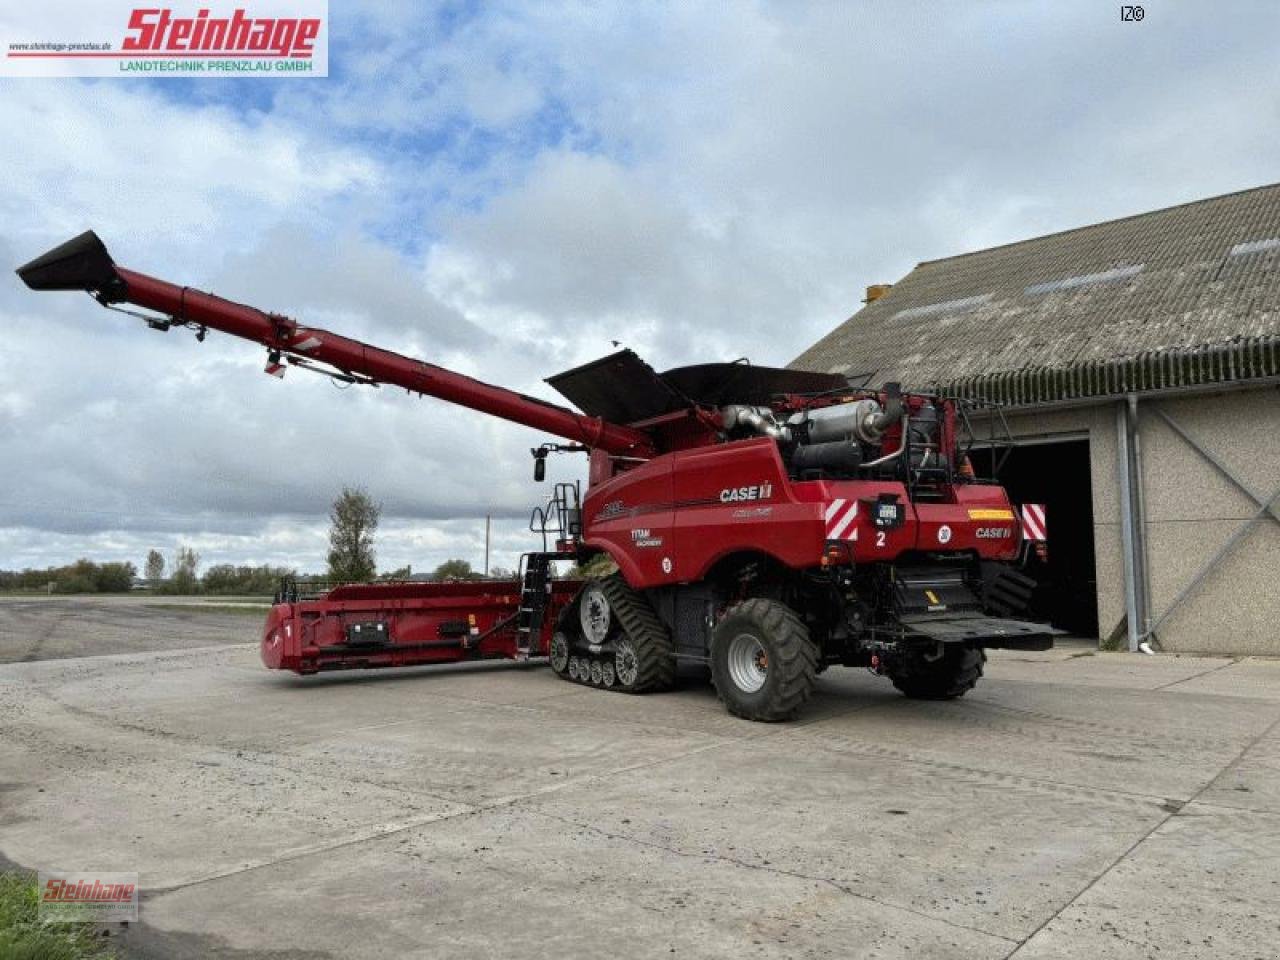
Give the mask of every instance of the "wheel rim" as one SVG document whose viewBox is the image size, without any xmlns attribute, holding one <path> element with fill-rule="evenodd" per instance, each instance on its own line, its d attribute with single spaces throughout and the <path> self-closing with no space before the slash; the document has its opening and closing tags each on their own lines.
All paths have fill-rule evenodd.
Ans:
<svg viewBox="0 0 1280 960">
<path fill-rule="evenodd" d="M 602 683 L 606 688 L 610 688 L 614 686 L 616 678 L 614 664 L 606 661 L 601 665 Z"/>
<path fill-rule="evenodd" d="M 571 679 L 577 680 L 579 677 L 579 660 L 575 656 L 569 659 L 568 670 L 568 674 Z"/>
<path fill-rule="evenodd" d="M 591 644 L 603 643 L 609 631 L 612 620 L 610 605 L 599 584 L 590 586 L 584 593 L 580 603 L 580 622 L 584 637 Z"/>
<path fill-rule="evenodd" d="M 600 685 L 602 680 L 602 669 L 600 661 L 593 661 L 589 671 L 591 682 L 596 685 Z"/>
<path fill-rule="evenodd" d="M 768 653 L 757 637 L 744 633 L 734 637 L 730 643 L 727 653 L 727 663 L 729 674 L 735 686 L 745 693 L 753 693 L 759 691 L 765 684 L 768 673 Z"/>
<path fill-rule="evenodd" d="M 617 644 L 615 656 L 615 671 L 618 682 L 627 687 L 634 685 L 638 675 L 638 664 L 636 654 L 629 638 L 621 637 Z"/>
<path fill-rule="evenodd" d="M 553 670 L 558 673 L 563 673 L 567 671 L 569 660 L 569 650 L 567 638 L 562 633 L 556 633 L 551 640 L 550 659 Z"/>
</svg>

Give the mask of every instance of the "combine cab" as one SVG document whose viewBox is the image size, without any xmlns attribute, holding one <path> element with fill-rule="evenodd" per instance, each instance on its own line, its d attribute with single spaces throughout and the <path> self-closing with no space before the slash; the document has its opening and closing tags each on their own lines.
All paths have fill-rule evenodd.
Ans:
<svg viewBox="0 0 1280 960">
<path fill-rule="evenodd" d="M 535 448 L 535 479 L 541 479 L 550 453 L 581 452 L 589 457 L 587 494 L 558 488 L 542 523 L 543 550 L 528 557 L 518 584 L 346 585 L 309 600 L 285 591 L 269 619 L 262 652 L 267 665 L 302 672 L 500 657 L 547 656 L 555 672 L 571 681 L 634 693 L 669 688 L 681 672 L 708 673 L 728 710 L 764 722 L 792 718 L 810 695 L 818 673 L 833 665 L 868 667 L 914 698 L 945 699 L 963 695 L 981 677 L 986 647 L 1048 648 L 1056 631 L 1016 616 L 1029 585 L 1017 568 L 1026 546 L 1014 507 L 998 483 L 975 476 L 967 454 L 973 440 L 966 405 L 952 398 L 904 392 L 895 384 L 861 390 L 840 376 L 727 362 L 657 372 L 626 350 L 548 380 L 577 410 L 533 398 L 295 321 L 118 267 L 95 234 L 87 233 L 41 256 L 17 271 L 33 290 L 87 290 L 105 307 L 128 303 L 154 312 L 143 317 L 152 329 L 220 330 L 265 347 L 268 374 L 299 368 L 358 385 L 392 384 L 530 426 L 568 441 Z M 609 556 L 617 572 L 578 584 L 550 577 L 552 558 L 570 557 L 582 564 L 601 555 Z M 554 549 L 547 549 L 548 517 L 554 517 Z"/>
</svg>

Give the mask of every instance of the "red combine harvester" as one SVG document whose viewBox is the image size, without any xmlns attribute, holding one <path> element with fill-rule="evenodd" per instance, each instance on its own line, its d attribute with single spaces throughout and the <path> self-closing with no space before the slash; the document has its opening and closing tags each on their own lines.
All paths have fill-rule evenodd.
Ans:
<svg viewBox="0 0 1280 960">
<path fill-rule="evenodd" d="M 533 513 L 543 549 L 524 555 L 519 581 L 466 583 L 342 585 L 313 598 L 287 583 L 268 619 L 261 650 L 267 666 L 300 672 L 485 658 L 549 657 L 554 672 L 572 681 L 635 693 L 671 687 L 680 672 L 709 673 L 726 708 L 742 717 L 768 721 L 791 718 L 813 690 L 816 674 L 833 665 L 869 667 L 913 698 L 947 699 L 965 694 L 981 676 L 987 647 L 1048 648 L 1057 630 L 1015 618 L 1032 585 L 1015 567 L 1025 547 L 1014 507 L 999 484 L 975 477 L 966 453 L 974 441 L 966 402 L 939 396 L 854 388 L 843 376 L 718 362 L 658 373 L 627 350 L 548 379 L 581 413 L 266 312 L 118 267 L 91 231 L 52 250 L 17 270 L 32 290 L 88 290 L 104 307 L 126 302 L 156 312 L 142 317 L 152 329 L 220 330 L 266 347 L 268 373 L 280 377 L 289 366 L 315 370 L 347 383 L 398 386 L 533 427 L 568 441 L 533 449 L 538 481 L 550 452 L 585 452 L 590 458 L 586 498 L 575 484 L 557 484 L 548 506 Z M 569 558 L 582 562 L 603 553 L 615 561 L 616 573 L 582 582 L 555 580 L 552 561 Z"/>
</svg>

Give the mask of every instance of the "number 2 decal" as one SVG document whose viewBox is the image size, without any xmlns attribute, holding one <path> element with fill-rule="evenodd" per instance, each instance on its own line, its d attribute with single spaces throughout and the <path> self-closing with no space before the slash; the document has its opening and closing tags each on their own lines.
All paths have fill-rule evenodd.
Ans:
<svg viewBox="0 0 1280 960">
<path fill-rule="evenodd" d="M 877 532 L 876 541 L 876 547 L 884 547 L 886 542 L 886 532 L 882 530 Z"/>
</svg>

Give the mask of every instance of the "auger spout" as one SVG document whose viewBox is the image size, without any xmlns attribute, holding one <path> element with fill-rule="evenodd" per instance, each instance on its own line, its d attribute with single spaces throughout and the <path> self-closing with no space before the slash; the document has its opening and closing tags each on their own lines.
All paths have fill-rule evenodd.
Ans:
<svg viewBox="0 0 1280 960">
<path fill-rule="evenodd" d="M 43 254 L 16 270 L 19 276 L 32 290 L 85 290 L 105 305 L 124 302 L 163 314 L 159 326 L 171 322 L 218 330 L 266 346 L 272 365 L 282 372 L 284 360 L 323 364 L 364 381 L 394 385 L 531 427 L 617 456 L 648 457 L 655 451 L 648 433 L 594 417 L 319 328 L 306 326 L 290 318 L 119 267 L 95 233 L 91 230 Z"/>
</svg>

